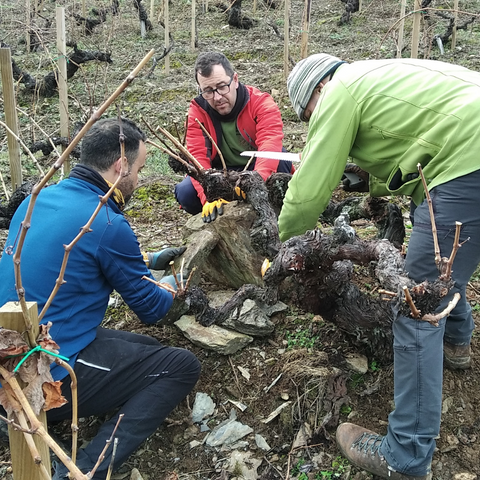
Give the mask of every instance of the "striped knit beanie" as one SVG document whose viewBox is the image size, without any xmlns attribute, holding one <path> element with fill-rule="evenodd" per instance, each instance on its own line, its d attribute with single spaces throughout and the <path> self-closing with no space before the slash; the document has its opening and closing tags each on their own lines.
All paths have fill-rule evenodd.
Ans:
<svg viewBox="0 0 480 480">
<path fill-rule="evenodd" d="M 291 102 L 300 120 L 306 121 L 303 115 L 306 107 L 316 87 L 334 68 L 338 63 L 342 62 L 339 58 L 326 54 L 322 53 L 312 55 L 304 59 L 297 63 L 287 79 L 287 87 Z"/>
</svg>

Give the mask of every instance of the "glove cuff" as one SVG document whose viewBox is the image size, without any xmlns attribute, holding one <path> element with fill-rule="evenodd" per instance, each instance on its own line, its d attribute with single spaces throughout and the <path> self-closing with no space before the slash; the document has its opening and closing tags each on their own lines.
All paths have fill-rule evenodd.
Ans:
<svg viewBox="0 0 480 480">
<path fill-rule="evenodd" d="M 147 267 L 150 268 L 150 265 L 153 259 L 153 255 L 151 253 L 147 252 L 141 252 L 142 254 L 143 259 Z"/>
</svg>

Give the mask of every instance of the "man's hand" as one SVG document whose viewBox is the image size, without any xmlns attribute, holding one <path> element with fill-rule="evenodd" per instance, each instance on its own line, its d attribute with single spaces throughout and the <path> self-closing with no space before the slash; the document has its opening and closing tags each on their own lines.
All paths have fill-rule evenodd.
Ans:
<svg viewBox="0 0 480 480">
<path fill-rule="evenodd" d="M 207 202 L 203 205 L 202 214 L 202 218 L 204 223 L 209 223 L 217 218 L 218 215 L 223 215 L 223 205 L 230 203 L 223 199 L 219 199 L 213 202 Z"/>
<path fill-rule="evenodd" d="M 185 252 L 186 247 L 179 247 L 177 248 L 167 248 L 157 252 L 150 252 L 144 253 L 144 259 L 148 267 L 153 270 L 163 270 L 167 269 L 171 261 Z"/>
<path fill-rule="evenodd" d="M 342 178 L 342 187 L 345 191 L 354 192 L 369 192 L 369 174 L 356 165 L 352 163 L 347 163 Z"/>
<path fill-rule="evenodd" d="M 236 185 L 234 189 L 236 198 L 241 201 L 246 201 L 247 195 L 246 197 L 246 193 L 237 186 Z"/>
<path fill-rule="evenodd" d="M 170 292 L 174 299 L 178 288 L 177 283 L 184 289 L 189 276 L 189 272 L 184 270 L 183 275 L 183 282 L 181 282 L 182 275 L 178 274 L 176 276 L 176 281 L 174 275 L 169 275 L 161 278 L 159 285 L 162 288 Z"/>
</svg>

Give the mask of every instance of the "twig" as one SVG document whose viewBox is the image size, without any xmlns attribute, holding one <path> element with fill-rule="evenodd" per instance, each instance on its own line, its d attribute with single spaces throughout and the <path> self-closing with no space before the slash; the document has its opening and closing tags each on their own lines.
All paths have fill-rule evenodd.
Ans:
<svg viewBox="0 0 480 480">
<path fill-rule="evenodd" d="M 61 156 L 57 149 L 49 134 L 47 134 L 31 115 L 30 115 L 19 107 L 17 105 L 16 110 L 18 111 L 27 117 L 40 131 L 48 140 L 57 156 Z"/>
<path fill-rule="evenodd" d="M 445 277 L 447 280 L 451 278 L 451 274 L 454 260 L 458 250 L 461 246 L 459 242 L 462 223 L 457 221 L 456 224 L 456 228 L 454 242 L 451 254 L 446 264 Z"/>
<path fill-rule="evenodd" d="M 111 461 L 110 462 L 107 473 L 106 480 L 110 480 L 113 469 L 113 465 L 116 454 L 116 452 L 118 445 L 118 437 L 115 437 L 114 442 L 112 453 Z"/>
<path fill-rule="evenodd" d="M 187 118 L 188 120 L 188 115 L 187 113 L 186 118 L 185 125 L 184 134 L 182 142 L 183 145 L 186 145 L 186 139 L 188 128 L 188 123 Z"/>
<path fill-rule="evenodd" d="M 440 248 L 439 248 L 437 232 L 432 202 L 428 189 L 428 188 L 423 172 L 422 167 L 420 163 L 418 163 L 417 166 L 422 182 L 424 189 L 429 210 L 432 230 L 433 240 L 434 244 L 435 260 L 437 267 L 440 267 L 441 259 Z"/>
<path fill-rule="evenodd" d="M 55 357 L 55 362 L 67 370 L 70 376 L 71 380 L 70 387 L 71 391 L 72 419 L 71 425 L 72 435 L 72 450 L 71 457 L 73 462 L 76 463 L 76 458 L 78 446 L 78 401 L 77 378 L 75 373 L 72 367 L 68 363 L 57 357 Z"/>
<path fill-rule="evenodd" d="M 419 318 L 421 313 L 416 307 L 413 301 L 407 286 L 404 286 L 403 289 L 405 295 L 405 299 L 410 308 L 412 315 L 413 318 Z"/>
<path fill-rule="evenodd" d="M 189 171 L 190 172 L 194 172 L 196 171 L 194 167 L 178 155 L 166 148 L 148 139 L 145 142 L 159 149 L 164 153 L 171 156 L 181 163 L 185 166 L 186 166 Z"/>
<path fill-rule="evenodd" d="M 480 292 L 476 287 L 475 288 L 471 282 L 468 282 L 468 286 L 478 295 L 480 295 Z"/>
<path fill-rule="evenodd" d="M 182 144 L 165 129 L 158 125 L 157 129 L 164 135 L 173 143 L 175 147 L 179 149 L 181 153 L 183 153 L 192 163 L 199 172 L 203 172 L 205 169 Z"/>
<path fill-rule="evenodd" d="M 461 297 L 460 293 L 456 292 L 451 300 L 445 309 L 437 314 L 428 314 L 424 315 L 421 319 L 430 323 L 433 325 L 438 327 L 438 323 L 440 319 L 448 315 L 455 307 Z"/>
<path fill-rule="evenodd" d="M 0 121 L 0 125 L 4 127 L 11 135 L 15 137 L 18 142 L 19 142 L 26 152 L 30 157 L 43 177 L 45 174 L 43 170 L 39 164 L 36 158 L 20 138 L 7 126 L 4 122 Z"/>
<path fill-rule="evenodd" d="M 89 477 L 87 478 L 92 478 L 94 475 L 99 466 L 102 462 L 104 460 L 105 454 L 109 447 L 112 442 L 112 440 L 114 437 L 120 423 L 123 418 L 124 414 L 120 414 L 117 421 L 113 431 L 110 437 L 106 442 L 106 444 L 103 449 L 99 456 L 95 465 L 92 470 L 88 473 Z"/>
<path fill-rule="evenodd" d="M 140 119 L 154 136 L 163 144 L 168 151 L 168 155 L 169 154 L 173 153 L 171 149 L 167 144 L 157 133 L 149 123 L 145 120 L 143 116 Z"/>
<path fill-rule="evenodd" d="M 268 460 L 266 456 L 263 457 L 263 458 L 270 466 L 271 467 L 275 470 L 280 477 L 281 479 L 285 480 L 285 477 L 283 476 L 283 472 L 281 471 L 274 465 Z"/>
<path fill-rule="evenodd" d="M 202 124 L 198 119 L 199 118 L 195 118 L 195 120 L 203 131 L 207 136 L 213 144 L 217 150 L 218 153 L 223 167 L 224 173 L 226 173 L 227 169 L 225 161 L 223 155 L 218 146 L 212 137 Z"/>
<path fill-rule="evenodd" d="M 190 272 L 189 276 L 185 285 L 185 287 L 184 291 L 186 292 L 188 289 L 191 281 L 193 277 L 194 272 L 196 271 L 197 267 L 195 266 Z"/>
<path fill-rule="evenodd" d="M 241 395 L 243 395 L 242 391 L 238 378 L 231 356 L 228 356 L 229 362 L 231 366 L 232 370 L 234 374 L 235 380 L 236 385 Z"/>
<path fill-rule="evenodd" d="M 170 285 L 166 283 L 161 283 L 149 277 L 145 276 L 144 276 L 141 278 L 155 284 L 161 288 L 167 291 L 173 295 L 174 297 L 176 293 L 176 292 L 174 288 Z"/>
<path fill-rule="evenodd" d="M 10 197 L 6 188 L 6 187 L 3 176 L 0 171 L 0 178 L 4 192 L 5 196 L 7 201 L 9 201 Z"/>
<path fill-rule="evenodd" d="M 382 289 L 378 289 L 378 293 L 381 295 L 385 295 L 393 297 L 397 296 L 397 293 L 390 291 Z"/>
<path fill-rule="evenodd" d="M 255 157 L 256 156 L 252 155 L 245 166 L 243 170 L 244 171 L 248 170 L 248 168 Z"/>
<path fill-rule="evenodd" d="M 284 373 L 280 373 L 273 381 L 270 385 L 264 388 L 264 392 L 266 393 L 279 381 L 283 374 Z"/>
</svg>

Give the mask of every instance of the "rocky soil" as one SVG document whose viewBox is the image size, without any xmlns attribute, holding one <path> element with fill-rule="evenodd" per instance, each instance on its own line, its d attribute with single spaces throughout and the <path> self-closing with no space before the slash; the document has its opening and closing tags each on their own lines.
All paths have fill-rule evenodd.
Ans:
<svg viewBox="0 0 480 480">
<path fill-rule="evenodd" d="M 190 343 L 174 325 L 144 326 L 126 306 L 116 301 L 107 312 L 104 325 L 152 335 L 166 344 L 192 349 L 202 363 L 203 373 L 192 394 L 173 411 L 168 420 L 129 460 L 113 478 L 128 479 L 136 468 L 144 479 L 209 479 L 246 478 L 319 480 L 336 478 L 361 480 L 372 477 L 347 464 L 334 443 L 335 426 L 320 428 L 329 412 L 338 412 L 339 421 L 353 421 L 384 434 L 393 400 L 392 365 L 382 365 L 373 357 L 364 359 L 352 366 L 351 357 L 362 358 L 341 331 L 321 318 L 291 307 L 274 317 L 275 329 L 268 337 L 257 338 L 235 354 L 222 355 Z M 193 51 L 190 46 L 191 3 L 183 0 L 170 5 L 170 25 L 175 43 L 170 58 L 170 73 L 166 73 L 162 59 L 150 74 L 151 63 L 127 89 L 118 104 L 123 114 L 135 120 L 146 119 L 152 126 L 163 125 L 172 131 L 181 130 L 188 102 L 197 93 L 191 70 L 198 52 L 213 49 L 223 51 L 231 60 L 242 80 L 272 93 L 281 108 L 285 126 L 285 146 L 292 151 L 301 151 L 307 127 L 298 122 L 287 97 L 283 66 L 283 4 L 272 10 L 262 3 L 243 2 L 244 13 L 257 21 L 251 30 L 230 28 L 222 5 L 209 2 L 208 9 L 197 5 L 198 44 Z M 82 11 L 79 1 L 66 0 L 67 33 L 82 49 L 111 52 L 113 64 L 92 62 L 84 66 L 69 83 L 71 125 L 86 119 L 123 80 L 151 47 L 162 53 L 165 34 L 158 20 L 163 18 L 158 4 L 152 19 L 153 28 L 142 40 L 133 2 L 120 1 L 120 14 L 95 28 L 93 35 L 84 36 L 72 13 Z M 478 337 L 480 301 L 480 274 L 472 277 L 467 294 L 478 324 L 472 341 L 473 361 L 471 370 L 457 373 L 445 369 L 442 426 L 433 462 L 434 480 L 475 480 L 480 470 L 480 347 Z M 327 51 L 348 61 L 394 56 L 399 3 L 392 0 L 363 2 L 363 11 L 354 13 L 349 24 L 337 25 L 346 5 L 339 0 L 313 2 L 309 53 Z M 144 248 L 152 250 L 182 243 L 182 228 L 188 217 L 175 203 L 172 186 L 178 179 L 165 165 L 165 158 L 152 148 L 147 172 L 126 213 Z M 26 53 L 23 38 L 25 13 L 22 1 L 3 0 L 0 40 L 11 46 L 15 63 L 39 78 L 48 73 L 55 58 L 54 3 L 44 2 L 38 23 L 43 44 L 37 52 Z M 455 51 L 446 43 L 443 56 L 435 43 L 430 43 L 435 34 L 443 34 L 449 21 L 432 11 L 423 24 L 420 55 L 458 63 L 480 71 L 479 28 L 475 22 L 459 32 Z M 21 137 L 27 145 L 59 132 L 58 99 L 33 96 L 18 82 L 17 86 Z M 223 422 L 235 420 L 252 431 L 231 445 L 214 445 L 206 437 Z M 290 58 L 299 61 L 303 2 L 293 0 L 291 9 Z M 198 394 L 208 394 L 215 406 L 202 423 L 194 423 L 191 414 Z M 9 177 L 6 139 L 0 136 L 0 168 L 8 193 Z M 81 439 L 87 442 L 103 419 L 82 419 Z M 357 281 L 368 291 L 377 288 L 367 269 L 357 269 Z M 0 477 L 10 480 L 8 447 L 1 447 Z M 26 179 L 39 175 L 32 161 L 23 155 L 23 171 Z M 68 446 L 69 436 L 68 425 L 51 426 L 54 433 Z M 478 14 L 478 4 L 473 1 L 462 2 L 462 11 Z M 43 157 L 38 153 L 37 160 L 45 169 L 53 163 L 54 155 Z M 320 374 L 326 368 L 339 374 L 328 384 Z M 355 226 L 360 234 L 368 234 L 372 227 L 366 221 Z M 108 7 L 109 1 L 90 1 L 86 9 Z M 430 6 L 448 11 L 449 2 L 433 2 Z M 405 43 L 410 43 L 411 19 L 407 17 Z M 211 292 L 221 287 L 203 282 L 202 287 Z M 267 423 L 270 414 L 286 403 L 278 415 Z M 0 248 L 4 246 L 6 230 L 0 230 Z M 112 107 L 106 115 L 117 115 Z M 461 23 L 470 17 L 462 13 Z"/>
</svg>

